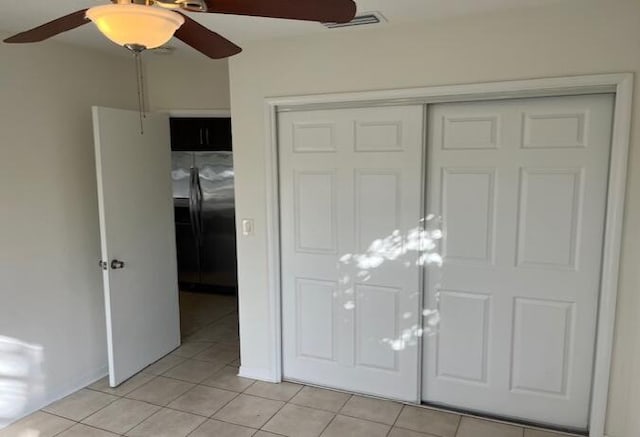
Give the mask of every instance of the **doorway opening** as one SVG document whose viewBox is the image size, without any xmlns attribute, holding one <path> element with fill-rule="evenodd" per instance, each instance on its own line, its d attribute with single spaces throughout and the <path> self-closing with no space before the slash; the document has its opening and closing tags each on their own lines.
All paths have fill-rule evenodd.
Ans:
<svg viewBox="0 0 640 437">
<path fill-rule="evenodd" d="M 149 113 L 146 118 L 144 136 L 140 134 L 137 112 L 94 106 L 93 113 L 102 254 L 100 264 L 103 275 L 109 368 L 109 386 L 115 389 L 127 381 L 145 380 L 144 374 L 158 375 L 158 385 L 166 382 L 161 376 L 197 384 L 220 372 L 236 375 L 239 356 L 236 273 L 234 178 L 231 142 L 231 123 L 228 117 L 171 120 L 167 113 Z M 182 232 L 183 220 L 189 232 Z"/>
<path fill-rule="evenodd" d="M 180 297 L 181 341 L 208 341 L 229 343 L 233 350 L 238 349 L 237 262 L 235 216 L 234 172 L 231 127 L 230 117 L 202 118 L 175 117 L 170 119 L 172 167 L 171 172 L 174 208 L 178 277 Z"/>
</svg>

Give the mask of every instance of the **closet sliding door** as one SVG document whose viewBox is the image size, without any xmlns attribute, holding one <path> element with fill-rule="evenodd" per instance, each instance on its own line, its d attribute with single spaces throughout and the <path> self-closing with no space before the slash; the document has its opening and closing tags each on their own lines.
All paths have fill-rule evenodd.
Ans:
<svg viewBox="0 0 640 437">
<path fill-rule="evenodd" d="M 428 165 L 427 212 L 434 217 L 433 227 L 440 227 L 443 237 L 437 248 L 443 263 L 428 263 L 425 302 L 431 317 L 425 325 L 433 331 L 424 337 L 423 401 L 457 408 L 571 428 L 586 429 L 588 425 L 598 305 L 614 96 L 592 95 L 430 105 L 428 120 Z"/>
<path fill-rule="evenodd" d="M 421 288 L 418 243 L 422 198 L 423 133 L 424 115 L 423 106 L 408 106 L 288 112 L 279 114 L 283 343 L 283 366 L 285 379 L 408 401 L 419 401 L 419 368 Z"/>
</svg>

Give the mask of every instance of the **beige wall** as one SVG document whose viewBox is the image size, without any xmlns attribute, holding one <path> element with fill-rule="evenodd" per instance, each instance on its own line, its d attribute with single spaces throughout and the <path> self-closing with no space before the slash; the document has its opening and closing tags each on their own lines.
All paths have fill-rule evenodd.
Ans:
<svg viewBox="0 0 640 437">
<path fill-rule="evenodd" d="M 227 60 L 212 60 L 202 55 L 194 54 L 187 58 L 176 55 L 166 56 L 151 54 L 147 54 L 145 58 L 150 107 L 154 110 L 228 110 L 230 106 L 229 72 Z M 183 50 L 193 50 L 188 47 Z"/>
<path fill-rule="evenodd" d="M 265 97 L 413 87 L 613 72 L 640 72 L 640 3 L 636 1 L 615 0 L 611 1 L 562 2 L 558 5 L 522 11 L 513 11 L 377 30 L 342 32 L 246 45 L 245 51 L 230 60 L 231 103 L 234 128 L 237 204 L 238 218 L 253 217 L 256 221 L 256 236 L 239 238 L 240 310 L 243 367 L 269 374 L 271 363 L 267 337 L 269 328 L 265 223 L 264 119 L 263 102 Z M 629 181 L 613 371 L 607 427 L 610 437 L 632 437 L 640 435 L 640 327 L 639 270 L 637 264 L 640 254 L 640 155 L 638 148 L 640 121 L 634 114 Z"/>
<path fill-rule="evenodd" d="M 53 43 L 27 46 L 0 45 L 0 336 L 42 347 L 44 392 L 31 392 L 27 411 L 76 389 L 106 373 L 106 344 L 101 272 L 97 265 L 100 254 L 91 112 L 91 105 L 133 107 L 135 100 L 135 82 L 120 82 L 117 78 L 130 73 L 133 65 L 125 58 L 113 58 L 88 50 L 73 48 Z"/>
<path fill-rule="evenodd" d="M 28 412 L 63 396 L 104 375 L 107 370 L 105 319 L 101 272 L 97 265 L 100 255 L 98 212 L 91 112 L 92 105 L 137 109 L 137 98 L 132 60 L 128 56 L 114 57 L 99 51 L 46 42 L 32 45 L 0 45 L 0 338 L 0 360 L 3 359 L 1 347 L 8 342 L 20 341 L 43 348 L 43 390 L 30 392 L 27 406 L 19 414 Z M 155 109 L 229 109 L 228 62 L 145 54 L 150 106 Z M 5 419 L 0 413 L 0 429 Z"/>
</svg>

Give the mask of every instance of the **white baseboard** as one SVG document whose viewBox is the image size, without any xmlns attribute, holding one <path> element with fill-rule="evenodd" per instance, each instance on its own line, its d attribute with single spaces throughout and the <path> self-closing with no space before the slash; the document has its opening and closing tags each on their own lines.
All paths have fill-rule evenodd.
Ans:
<svg viewBox="0 0 640 437">
<path fill-rule="evenodd" d="M 33 399 L 27 406 L 21 415 L 12 420 L 8 425 L 21 419 L 47 406 L 52 403 L 69 395 L 87 386 L 108 375 L 108 366 L 105 365 L 101 367 L 74 379 L 64 386 L 52 391 L 45 396 L 38 399 Z"/>
<path fill-rule="evenodd" d="M 238 376 L 267 382 L 276 383 L 281 382 L 281 378 L 274 374 L 274 373 L 271 369 L 263 368 L 249 368 L 245 366 L 240 366 Z"/>
</svg>

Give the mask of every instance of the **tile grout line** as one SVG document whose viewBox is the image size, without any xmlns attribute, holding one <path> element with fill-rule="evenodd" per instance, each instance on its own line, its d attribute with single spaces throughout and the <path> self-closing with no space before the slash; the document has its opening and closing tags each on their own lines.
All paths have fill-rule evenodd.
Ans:
<svg viewBox="0 0 640 437">
<path fill-rule="evenodd" d="M 131 378 L 129 380 L 133 378 L 138 375 L 143 374 L 151 377 L 151 379 L 128 391 L 122 394 L 118 394 L 93 388 L 90 386 L 85 387 L 85 389 L 90 390 L 101 393 L 119 397 L 124 398 L 131 393 L 146 385 L 156 379 L 159 376 L 146 373 L 140 372 L 135 375 Z M 92 385 L 96 383 L 90 384 Z"/>
<path fill-rule="evenodd" d="M 98 412 L 106 408 L 121 398 L 120 396 L 114 395 L 109 395 L 117 398 L 112 400 L 107 404 L 99 408 L 93 412 L 83 417 L 79 420 L 73 419 L 67 417 L 66 419 L 76 421 L 77 423 L 81 423 L 89 417 Z M 83 390 L 89 390 L 103 395 L 107 395 L 109 394 L 88 389 L 86 386 L 69 395 L 59 400 L 60 401 L 74 394 L 78 393 Z M 39 410 L 47 413 L 50 413 L 43 409 Z M 64 416 L 58 416 L 64 418 Z M 51 405 L 54 403 L 50 404 Z"/>
<path fill-rule="evenodd" d="M 213 387 L 201 384 L 195 384 L 190 389 L 169 401 L 169 403 L 165 405 L 154 404 L 146 401 L 142 401 L 135 399 L 123 397 L 125 399 L 133 400 L 147 403 L 147 404 L 159 407 L 159 410 L 155 412 L 150 416 L 146 418 L 137 425 L 136 426 L 158 413 L 163 409 L 165 409 L 182 413 L 190 414 L 207 419 L 207 420 L 211 419 L 233 425 L 242 426 L 260 431 L 260 429 L 253 428 L 246 425 L 240 425 L 236 423 L 230 422 L 220 418 L 214 418 L 213 416 L 242 394 L 268 400 L 273 400 L 275 399 L 265 398 L 260 396 L 256 396 L 235 391 L 222 389 L 223 388 Z M 169 406 L 170 404 L 198 386 L 201 386 L 207 388 L 213 388 L 236 394 L 235 396 L 215 411 L 212 415 L 208 416 L 190 411 L 185 411 Z M 245 389 L 246 391 L 253 383 Z M 201 424 L 196 429 L 203 425 Z M 186 381 L 176 380 L 179 381 L 184 382 Z M 189 433 L 195 432 L 194 430 Z M 130 430 L 126 432 L 132 431 Z"/>
<path fill-rule="evenodd" d="M 143 386 L 160 376 L 180 382 L 192 384 L 193 386 L 183 393 L 172 399 L 165 405 L 160 405 L 136 399 L 128 398 L 124 394 L 123 398 L 147 403 L 160 408 L 155 412 L 127 431 L 127 433 L 145 421 L 157 414 L 164 409 L 193 415 L 206 419 L 193 430 L 188 433 L 187 436 L 194 432 L 210 419 L 217 420 L 229 424 L 238 425 L 222 420 L 213 418 L 214 415 L 225 407 L 243 393 L 210 386 L 202 384 L 205 380 L 213 376 L 228 366 L 226 364 L 223 368 L 206 377 L 201 383 L 195 383 L 174 378 L 162 375 L 158 375 L 150 381 L 142 385 Z M 168 406 L 172 403 L 197 387 L 212 388 L 235 394 L 232 398 L 219 408 L 215 410 L 212 414 L 208 416 L 191 411 L 182 410 Z M 130 393 L 138 389 L 133 389 Z M 252 383 L 247 389 L 254 384 Z M 167 372 L 171 370 L 170 368 Z"/>
<path fill-rule="evenodd" d="M 124 433 L 122 435 L 126 436 L 127 434 L 137 427 L 162 411 L 163 407 L 160 407 L 159 409 L 141 421 L 133 427 L 128 430 Z"/>
<path fill-rule="evenodd" d="M 338 411 L 327 424 L 322 430 L 318 436 L 322 436 L 326 431 L 329 427 L 340 414 L 341 411 L 348 402 L 352 399 L 354 395 L 352 393 L 347 400 Z"/>
<path fill-rule="evenodd" d="M 214 411 L 209 417 L 209 419 L 213 419 L 213 416 L 216 414 L 228 405 L 234 400 L 238 398 L 242 393 L 243 392 L 235 392 L 227 390 L 224 390 L 234 393 L 234 395 L 232 398 L 219 408 Z M 209 386 L 202 385 L 202 387 L 207 387 Z M 211 388 L 216 388 L 214 387 L 208 387 Z M 218 390 L 222 390 L 224 389 L 220 389 Z"/>
<path fill-rule="evenodd" d="M 396 416 L 396 417 L 392 424 L 390 429 L 387 434 L 387 437 L 388 437 L 396 425 L 406 405 L 402 404 L 400 405 L 402 405 Z"/>
<path fill-rule="evenodd" d="M 456 428 L 456 431 L 454 433 L 454 437 L 457 437 L 462 423 L 463 416 L 461 415 L 460 414 Z"/>
<path fill-rule="evenodd" d="M 41 412 L 47 414 L 63 419 L 77 423 L 79 423 L 77 420 L 62 416 L 59 414 L 53 413 L 42 409 L 37 411 L 35 412 Z"/>
<path fill-rule="evenodd" d="M 229 316 L 232 316 L 238 313 L 238 308 L 233 308 L 235 309 L 230 310 L 230 312 L 226 313 L 215 319 L 209 322 L 195 330 L 194 332 L 186 336 L 185 338 L 187 338 L 191 337 L 201 331 L 213 325 L 218 323 L 223 319 Z"/>
<path fill-rule="evenodd" d="M 258 435 L 256 434 L 260 432 L 272 434 L 279 437 L 291 437 L 286 435 L 271 431 L 261 430 L 263 429 L 257 429 L 255 433 L 251 435 L 253 436 Z"/>
<path fill-rule="evenodd" d="M 278 409 L 274 414 L 270 416 L 262 427 L 256 431 L 265 430 L 264 426 L 287 405 L 291 405 L 329 413 L 333 416 L 327 425 L 323 428 L 322 433 L 332 423 L 336 416 L 341 415 L 355 419 L 362 420 L 387 426 L 391 426 L 387 423 L 379 422 L 373 420 L 365 419 L 340 413 L 341 411 L 351 398 L 353 398 L 354 394 L 350 394 L 348 398 L 337 412 L 298 404 L 291 402 L 304 388 L 310 386 L 301 385 L 301 388 L 291 397 L 289 401 L 284 401 L 280 399 L 275 399 L 249 393 L 245 392 L 258 381 L 255 381 L 241 392 L 225 389 L 217 387 L 213 387 L 199 383 L 194 384 L 194 386 L 182 394 L 172 400 L 166 405 L 159 405 L 144 401 L 140 401 L 151 405 L 159 407 L 159 410 L 142 421 L 143 422 L 164 409 L 193 415 L 207 419 L 214 420 L 233 425 L 242 426 L 248 428 L 253 428 L 245 424 L 241 425 L 221 418 L 214 417 L 216 414 L 241 395 L 272 401 L 284 402 L 283 406 Z M 229 392 L 236 395 L 228 401 L 209 416 L 191 411 L 182 410 L 170 406 L 170 404 L 198 386 L 209 388 L 213 388 Z M 196 429 L 203 425 L 206 421 L 199 425 Z M 190 434 L 195 431 L 194 429 Z"/>
<path fill-rule="evenodd" d="M 57 417 L 71 421 L 72 423 L 69 427 L 65 428 L 62 430 L 54 434 L 53 435 L 52 437 L 58 436 L 59 435 L 67 431 L 74 426 L 78 424 L 79 423 L 71 419 L 66 418 L 50 413 L 39 410 L 41 412 L 48 414 L 50 414 Z"/>
<path fill-rule="evenodd" d="M 336 417 L 338 417 L 338 414 L 334 414 L 333 416 L 322 430 L 318 435 L 319 437 L 323 435 L 332 423 L 335 421 Z"/>
<path fill-rule="evenodd" d="M 226 367 L 234 367 L 229 364 L 225 364 L 224 366 L 216 370 L 211 374 L 207 376 L 200 382 L 195 382 L 187 380 L 181 379 L 171 376 L 166 375 L 166 373 L 174 369 L 175 367 L 170 368 L 161 374 L 155 374 L 145 373 L 144 371 L 140 371 L 140 372 L 154 377 L 151 380 L 145 383 L 129 392 L 128 392 L 123 396 L 126 396 L 148 384 L 157 378 L 161 377 L 184 383 L 199 385 L 207 379 L 214 376 L 221 371 Z M 187 359 L 180 363 L 176 367 L 182 364 L 191 359 Z M 212 363 L 208 361 L 193 360 L 199 362 Z"/>
<path fill-rule="evenodd" d="M 133 427 L 127 430 L 125 434 L 129 432 L 136 427 L 145 421 L 157 414 L 163 409 L 167 409 L 178 412 L 191 414 L 208 419 L 210 418 L 234 399 L 238 397 L 241 393 L 229 390 L 225 390 L 220 388 L 207 386 L 202 384 L 191 383 L 195 385 L 171 400 L 165 405 L 161 405 L 143 400 L 130 398 L 126 396 L 158 378 L 156 376 L 149 381 L 123 395 L 110 394 L 119 398 L 97 410 L 93 413 L 87 416 L 77 423 L 88 425 L 82 421 L 105 409 L 118 400 L 123 399 L 144 403 L 158 408 L 159 409 L 149 416 L 143 419 Z M 214 412 L 212 415 L 208 416 L 197 413 L 182 410 L 171 407 L 168 406 L 173 402 L 198 386 L 209 388 L 214 388 L 236 394 L 235 396 Z M 182 382 L 187 382 L 173 378 L 167 378 Z M 104 392 L 91 389 L 93 391 L 104 394 Z M 108 428 L 103 430 L 111 432 Z M 93 427 L 99 429 L 104 429 L 102 428 Z M 72 419 L 65 418 L 69 420 L 74 420 Z"/>
<path fill-rule="evenodd" d="M 210 420 L 216 420 L 225 423 L 231 423 L 212 417 L 228 405 L 234 400 L 238 398 L 242 393 L 232 392 L 236 395 L 235 396 L 225 403 L 221 407 L 217 409 L 203 422 L 197 427 L 186 435 L 185 437 L 189 436 L 206 423 Z M 243 425 L 238 425 L 241 426 L 245 426 Z"/>
<path fill-rule="evenodd" d="M 170 403 L 185 395 L 189 392 L 195 388 L 199 386 L 206 388 L 212 388 L 225 391 L 236 394 L 234 398 L 238 395 L 244 393 L 253 383 L 247 387 L 247 388 L 240 392 L 219 387 L 215 386 L 210 386 L 202 383 L 195 383 L 182 380 L 170 377 L 159 375 L 164 378 L 179 382 L 185 383 L 193 385 L 193 387 L 191 387 L 187 390 L 169 401 Z M 128 397 L 128 395 L 124 395 L 122 398 L 144 402 L 153 405 L 162 407 L 166 407 L 165 405 L 157 404 L 147 401 Z M 137 390 L 137 388 L 131 392 L 129 394 Z M 268 397 L 263 399 L 269 399 Z M 149 384 L 145 383 L 144 385 Z"/>
<path fill-rule="evenodd" d="M 120 400 L 126 400 L 140 402 L 154 407 L 158 407 L 160 408 L 149 416 L 143 419 L 133 427 L 129 429 L 123 434 L 118 435 L 124 435 L 140 424 L 146 420 L 150 417 L 156 414 L 162 407 L 152 403 L 140 400 L 128 398 L 122 395 L 109 394 L 116 397 L 119 398 L 113 401 L 77 422 L 77 423 L 97 429 L 107 431 L 115 434 L 114 432 L 108 429 L 102 428 L 92 425 L 83 422 L 92 416 L 104 410 L 115 403 Z M 97 390 L 92 390 L 101 393 L 105 393 Z M 131 390 L 135 391 L 136 389 Z"/>
<path fill-rule="evenodd" d="M 271 432 L 263 428 L 290 402 L 288 401 L 279 401 L 284 403 L 283 404 L 275 413 L 274 413 L 260 426 L 259 431 L 263 430 L 267 432 Z M 301 386 L 291 397 L 289 400 L 293 399 L 302 389 L 305 386 Z M 248 389 L 252 386 L 255 385 L 255 381 L 250 387 L 246 388 Z M 250 394 L 245 394 L 248 396 L 253 396 Z M 262 398 L 265 399 L 269 399 L 267 398 Z M 270 399 L 268 400 L 272 400 L 274 399 Z M 259 397 L 261 396 L 256 396 Z"/>
<path fill-rule="evenodd" d="M 77 425 L 80 425 L 88 427 L 96 430 L 109 432 L 109 433 L 114 435 L 121 436 L 126 435 L 124 434 L 116 433 L 112 431 L 101 428 L 91 425 L 80 422 L 78 422 Z"/>
<path fill-rule="evenodd" d="M 122 435 L 126 436 L 128 433 L 141 424 L 154 415 L 160 411 L 161 411 L 162 407 L 159 407 L 158 410 L 157 410 L 148 416 L 144 418 L 139 422 L 135 425 L 128 429 L 128 430 L 121 434 Z M 157 405 L 153 404 L 143 401 L 139 401 L 137 402 L 142 402 L 149 405 L 156 407 L 158 407 Z M 121 399 L 129 399 L 124 397 Z"/>
<path fill-rule="evenodd" d="M 338 412 L 340 413 L 335 413 L 337 414 L 349 418 L 362 420 L 376 424 L 388 426 L 394 427 L 392 426 L 395 426 L 388 423 L 382 422 L 376 420 L 363 418 L 364 417 L 360 417 L 342 412 Z M 327 410 L 321 410 L 324 411 L 329 411 Z"/>
<path fill-rule="evenodd" d="M 294 402 L 293 401 L 300 392 L 306 388 L 318 389 L 318 387 L 305 385 L 306 384 L 300 384 L 303 388 L 289 401 L 286 402 L 289 404 L 300 407 L 308 408 L 320 411 L 325 412 L 336 414 L 340 414 L 345 416 L 352 417 L 346 414 L 341 413 L 341 411 L 349 400 L 354 396 L 354 394 L 342 392 L 336 392 L 341 393 L 348 395 L 347 400 L 341 405 L 337 411 L 325 409 L 326 408 L 311 406 Z M 332 389 L 327 391 L 333 391 Z"/>
</svg>

